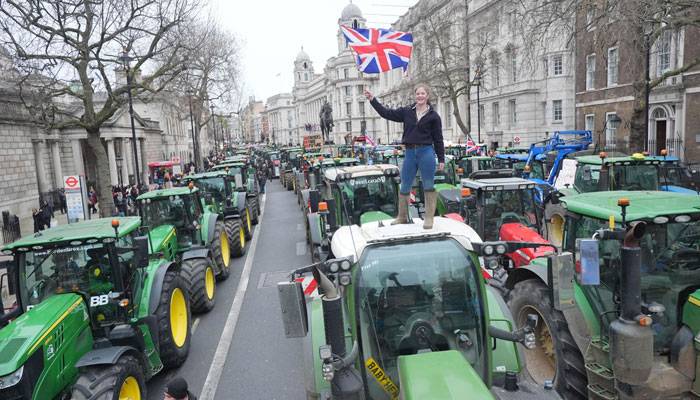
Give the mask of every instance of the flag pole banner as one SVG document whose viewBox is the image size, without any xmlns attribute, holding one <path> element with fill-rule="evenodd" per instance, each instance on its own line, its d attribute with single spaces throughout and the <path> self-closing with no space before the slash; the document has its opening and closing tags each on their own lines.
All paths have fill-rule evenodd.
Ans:
<svg viewBox="0 0 700 400">
<path fill-rule="evenodd" d="M 354 29 L 340 24 L 341 30 L 350 48 L 354 52 L 359 72 L 371 74 L 376 74 L 398 68 L 402 68 L 405 75 L 412 54 L 413 44 L 413 37 L 411 33 L 372 28 L 360 28 Z"/>
</svg>

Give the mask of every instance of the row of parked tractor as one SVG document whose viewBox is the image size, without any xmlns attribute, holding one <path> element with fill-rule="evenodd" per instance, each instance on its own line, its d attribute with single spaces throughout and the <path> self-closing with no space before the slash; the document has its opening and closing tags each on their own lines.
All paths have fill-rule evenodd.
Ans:
<svg viewBox="0 0 700 400">
<path fill-rule="evenodd" d="M 243 256 L 260 214 L 261 208 L 252 152 L 247 149 L 229 149 L 229 157 L 209 171 L 182 177 L 183 186 L 142 193 L 137 200 L 139 217 L 100 218 L 54 227 L 23 238 L 2 248 L 4 254 L 13 258 L 0 278 L 3 294 L 0 310 L 0 400 L 84 399 L 146 399 L 146 380 L 164 370 L 181 366 L 189 355 L 193 313 L 209 312 L 216 305 L 216 283 L 230 277 L 234 258 Z"/>
<path fill-rule="evenodd" d="M 278 287 L 287 337 L 304 337 L 307 397 L 311 398 L 436 399 L 475 398 L 653 399 L 700 396 L 700 204 L 697 173 L 669 154 L 607 154 L 593 149 L 590 131 L 557 132 L 553 137 L 522 152 L 508 149 L 495 154 L 478 145 L 448 147 L 444 171 L 435 176 L 438 202 L 433 228 L 423 230 L 424 204 L 419 175 L 412 186 L 409 224 L 391 224 L 398 212 L 399 171 L 404 157 L 400 146 L 375 147 L 328 146 L 314 151 L 292 147 L 270 150 L 281 185 L 294 192 L 305 222 L 312 264 L 293 271 Z M 309 296 L 304 277 L 312 274 L 320 295 Z"/>
</svg>

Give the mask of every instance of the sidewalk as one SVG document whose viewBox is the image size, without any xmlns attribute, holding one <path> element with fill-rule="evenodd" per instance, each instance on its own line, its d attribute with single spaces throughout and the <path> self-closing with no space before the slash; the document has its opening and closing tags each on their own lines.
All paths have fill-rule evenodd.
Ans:
<svg viewBox="0 0 700 400">
<path fill-rule="evenodd" d="M 34 233 L 34 225 L 33 220 L 31 216 L 23 218 L 20 218 L 20 230 L 22 237 L 29 235 Z M 57 225 L 67 224 L 67 214 L 61 214 L 60 211 L 55 211 L 53 220 L 55 220 Z"/>
</svg>

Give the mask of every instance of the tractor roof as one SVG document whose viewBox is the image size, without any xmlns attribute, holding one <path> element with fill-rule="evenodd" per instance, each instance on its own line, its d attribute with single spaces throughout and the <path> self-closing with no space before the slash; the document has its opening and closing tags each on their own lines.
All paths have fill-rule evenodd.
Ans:
<svg viewBox="0 0 700 400">
<path fill-rule="evenodd" d="M 441 217 L 435 217 L 432 229 L 426 231 L 423 227 L 423 220 L 414 217 L 412 224 L 402 224 L 392 225 L 385 221 L 380 224 L 381 221 L 363 223 L 361 227 L 357 225 L 342 226 L 334 233 L 331 245 L 333 254 L 337 257 L 345 257 L 360 256 L 368 245 L 383 242 L 389 243 L 404 239 L 428 239 L 432 236 L 446 235 L 455 239 L 468 250 L 473 250 L 472 243 L 481 243 L 482 241 L 478 234 L 469 226 L 463 223 L 452 219 Z"/>
<path fill-rule="evenodd" d="M 226 162 L 216 165 L 211 168 L 213 170 L 222 170 L 226 168 L 241 168 L 245 167 L 245 164 L 240 162 Z"/>
<path fill-rule="evenodd" d="M 115 231 L 111 224 L 112 220 L 118 220 L 120 223 L 118 229 L 118 236 L 121 237 L 131 232 L 140 226 L 141 222 L 140 217 L 115 217 L 113 218 L 102 218 L 82 221 L 77 223 L 60 225 L 34 234 L 23 237 L 18 240 L 3 247 L 2 250 L 10 250 L 50 243 L 54 243 L 70 241 L 80 241 L 92 239 L 102 240 L 102 239 L 115 237 Z"/>
<path fill-rule="evenodd" d="M 503 154 L 500 154 L 496 155 L 496 158 L 501 159 L 513 160 L 522 161 L 527 161 L 529 154 L 525 153 L 507 153 Z"/>
<path fill-rule="evenodd" d="M 366 176 L 384 175 L 386 170 L 398 170 L 398 166 L 387 164 L 376 164 L 374 165 L 341 166 L 336 168 L 331 168 L 325 171 L 324 177 L 332 181 L 336 180 L 341 173 L 346 178 L 344 179 Z"/>
<path fill-rule="evenodd" d="M 601 192 L 593 192 L 562 197 L 560 200 L 567 209 L 574 213 L 601 219 L 608 219 L 610 215 L 614 215 L 616 220 L 621 221 L 621 210 L 617 203 L 618 199 L 623 198 L 629 199 L 630 203 L 626 211 L 626 217 L 628 221 L 652 219 L 659 216 L 698 214 L 700 210 L 700 197 L 678 193 L 659 191 L 605 191 Z"/>
<path fill-rule="evenodd" d="M 677 161 L 674 159 L 665 159 L 654 156 L 645 156 L 641 154 L 635 154 L 631 156 L 607 157 L 609 158 L 601 159 L 599 155 L 588 155 L 576 157 L 577 163 L 582 164 L 601 165 L 605 162 L 605 165 L 629 165 L 652 164 L 658 164 L 668 162 L 669 164 Z"/>
<path fill-rule="evenodd" d="M 462 179 L 461 182 L 462 187 L 478 190 L 513 190 L 534 188 L 534 182 L 522 178 L 512 177 L 507 178 L 499 178 L 477 179 L 478 180 L 470 179 Z"/>
<path fill-rule="evenodd" d="M 188 195 L 196 192 L 199 190 L 196 188 L 190 189 L 187 187 L 175 187 L 172 188 L 157 190 L 144 193 L 138 196 L 137 200 L 150 199 L 167 197 L 172 196 Z"/>
<path fill-rule="evenodd" d="M 185 176 L 185 180 L 192 180 L 205 179 L 219 177 L 225 177 L 229 175 L 223 170 L 219 169 L 217 170 L 191 175 Z"/>
</svg>

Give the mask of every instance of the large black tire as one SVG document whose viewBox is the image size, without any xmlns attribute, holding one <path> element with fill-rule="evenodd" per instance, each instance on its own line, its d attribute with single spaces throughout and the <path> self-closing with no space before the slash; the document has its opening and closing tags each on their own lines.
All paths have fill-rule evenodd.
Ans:
<svg viewBox="0 0 700 400">
<path fill-rule="evenodd" d="M 241 222 L 243 225 L 246 240 L 251 240 L 252 238 L 253 230 L 252 225 L 253 227 L 251 216 L 251 211 L 250 204 L 246 201 L 246 206 L 244 211 L 241 216 Z"/>
<path fill-rule="evenodd" d="M 130 393 L 140 396 L 136 398 L 147 399 L 146 395 L 147 389 L 143 369 L 136 357 L 129 355 L 123 355 L 114 365 L 101 365 L 88 367 L 81 370 L 78 379 L 72 388 L 71 399 L 80 400 L 118 400 Z"/>
<path fill-rule="evenodd" d="M 160 357 L 165 368 L 176 368 L 183 364 L 189 353 L 191 334 L 191 318 L 190 303 L 188 295 L 187 282 L 175 271 L 168 271 L 165 275 L 159 299 L 159 304 L 155 312 L 159 327 L 158 336 Z M 177 306 L 179 293 L 183 296 L 185 312 L 172 305 Z M 184 327 L 181 318 L 185 318 Z M 184 341 L 180 338 L 185 335 Z"/>
<path fill-rule="evenodd" d="M 249 202 L 249 206 L 251 211 L 251 221 L 252 225 L 257 225 L 259 221 L 259 201 L 258 197 L 252 197 Z"/>
<path fill-rule="evenodd" d="M 230 244 L 231 246 L 231 253 L 233 257 L 242 257 L 245 253 L 245 241 L 246 243 L 245 234 L 240 219 L 230 219 L 226 221 L 227 230 L 229 233 L 229 237 L 232 239 Z"/>
<path fill-rule="evenodd" d="M 183 261 L 182 266 L 182 275 L 189 290 L 191 305 L 192 313 L 202 313 L 210 311 L 215 306 L 216 294 L 215 283 L 212 285 L 215 276 L 213 262 L 208 258 L 193 258 Z"/>
<path fill-rule="evenodd" d="M 530 350 L 525 350 L 525 357 L 528 371 L 532 377 L 538 384 L 542 384 L 545 379 L 552 379 L 552 371 L 554 377 L 553 381 L 555 390 L 566 400 L 587 399 L 587 377 L 583 357 L 574 340 L 569 330 L 568 325 L 562 313 L 552 307 L 548 288 L 540 281 L 535 278 L 517 283 L 510 293 L 508 302 L 517 326 L 522 327 L 527 319 L 527 314 L 538 314 L 539 320 L 535 332 L 537 339 L 537 348 Z"/>
<path fill-rule="evenodd" d="M 215 227 L 214 235 L 210 248 L 213 254 L 214 260 L 216 263 L 217 271 L 217 275 L 224 274 L 230 274 L 231 261 L 230 244 L 230 238 L 227 232 L 223 221 L 217 221 Z"/>
</svg>

